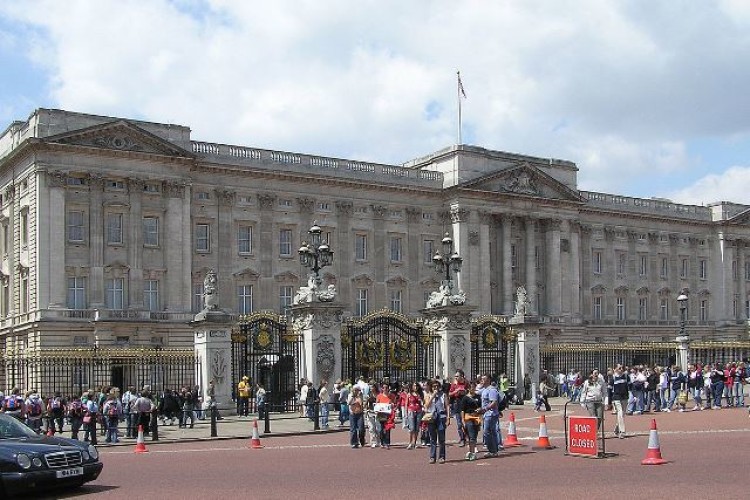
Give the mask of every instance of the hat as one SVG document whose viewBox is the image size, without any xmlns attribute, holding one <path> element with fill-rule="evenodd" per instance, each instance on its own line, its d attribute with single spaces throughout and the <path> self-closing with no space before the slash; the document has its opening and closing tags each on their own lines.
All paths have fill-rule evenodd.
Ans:
<svg viewBox="0 0 750 500">
<path fill-rule="evenodd" d="M 242 379 L 245 380 L 249 380 L 249 377 L 247 376 L 243 376 Z"/>
</svg>

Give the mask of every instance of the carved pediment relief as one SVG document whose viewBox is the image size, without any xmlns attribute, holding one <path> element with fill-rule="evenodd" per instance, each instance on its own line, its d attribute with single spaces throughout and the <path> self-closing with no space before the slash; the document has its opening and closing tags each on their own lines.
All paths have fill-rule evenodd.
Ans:
<svg viewBox="0 0 750 500">
<path fill-rule="evenodd" d="M 504 169 L 465 183 L 462 187 L 475 190 L 547 198 L 575 201 L 580 202 L 584 201 L 577 192 L 527 162 L 523 162 L 512 167 Z"/>
<path fill-rule="evenodd" d="M 260 278 L 260 274 L 254 270 L 250 268 L 246 268 L 232 274 L 236 279 L 251 280 L 256 280 Z"/>
<path fill-rule="evenodd" d="M 274 278 L 277 282 L 282 283 L 295 284 L 299 282 L 299 276 L 291 272 L 287 271 L 286 272 L 275 274 Z"/>
<path fill-rule="evenodd" d="M 397 287 L 401 288 L 406 286 L 409 283 L 406 279 L 401 276 L 396 276 L 392 278 L 391 278 L 386 281 L 386 285 L 390 287 Z"/>
<path fill-rule="evenodd" d="M 371 286 L 373 282 L 372 278 L 365 274 L 361 274 L 352 278 L 352 282 L 358 285 L 363 286 Z"/>
<path fill-rule="evenodd" d="M 108 123 L 94 126 L 49 137 L 46 141 L 55 143 L 86 146 L 104 149 L 134 152 L 140 152 L 174 156 L 191 157 L 191 153 L 165 140 L 126 120 L 119 120 Z"/>
<path fill-rule="evenodd" d="M 421 281 L 420 280 L 420 285 L 425 288 L 429 289 L 433 289 L 438 287 L 441 283 L 433 278 L 428 278 Z"/>
</svg>

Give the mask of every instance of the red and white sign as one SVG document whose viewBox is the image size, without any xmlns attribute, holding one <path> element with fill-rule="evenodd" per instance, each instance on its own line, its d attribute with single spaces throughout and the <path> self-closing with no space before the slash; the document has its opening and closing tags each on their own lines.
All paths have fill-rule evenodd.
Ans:
<svg viewBox="0 0 750 500">
<path fill-rule="evenodd" d="M 597 428 L 597 418 L 589 416 L 569 416 L 568 451 L 569 454 L 592 456 L 596 457 L 598 455 Z"/>
</svg>

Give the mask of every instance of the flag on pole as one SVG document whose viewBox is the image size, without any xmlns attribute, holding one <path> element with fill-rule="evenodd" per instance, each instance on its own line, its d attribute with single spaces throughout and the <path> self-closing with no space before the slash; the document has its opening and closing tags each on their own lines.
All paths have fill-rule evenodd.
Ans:
<svg viewBox="0 0 750 500">
<path fill-rule="evenodd" d="M 465 100 L 467 97 L 464 88 L 462 84 L 462 81 L 460 77 L 460 72 L 457 72 L 457 76 L 458 88 L 460 95 L 462 95 Z"/>
</svg>

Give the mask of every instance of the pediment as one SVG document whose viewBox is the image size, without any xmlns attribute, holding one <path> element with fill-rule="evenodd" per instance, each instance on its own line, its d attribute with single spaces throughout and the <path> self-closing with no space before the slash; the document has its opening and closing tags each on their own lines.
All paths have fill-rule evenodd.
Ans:
<svg viewBox="0 0 750 500">
<path fill-rule="evenodd" d="M 497 171 L 465 183 L 461 187 L 467 189 L 505 194 L 564 200 L 578 202 L 586 201 L 575 191 L 528 162 L 523 162 L 511 167 Z"/>
<path fill-rule="evenodd" d="M 386 281 L 386 285 L 390 287 L 404 287 L 408 285 L 408 281 L 406 279 L 399 275 L 391 278 Z"/>
<path fill-rule="evenodd" d="M 374 281 L 373 280 L 369 275 L 365 274 L 361 274 L 359 275 L 354 277 L 350 280 L 354 283 L 363 286 L 371 286 Z"/>
<path fill-rule="evenodd" d="M 280 283 L 290 283 L 294 284 L 298 283 L 300 279 L 298 275 L 289 271 L 281 272 L 273 276 L 275 280 Z"/>
<path fill-rule="evenodd" d="M 248 267 L 237 272 L 232 274 L 234 277 L 246 280 L 256 280 L 260 278 L 260 274 L 253 269 Z"/>
<path fill-rule="evenodd" d="M 734 224 L 743 225 L 750 225 L 750 209 L 747 209 L 729 218 L 728 221 Z"/>
<path fill-rule="evenodd" d="M 103 149 L 133 152 L 138 152 L 171 156 L 192 157 L 191 153 L 126 120 L 118 120 L 85 128 L 48 137 L 45 142 L 91 147 Z"/>
</svg>

